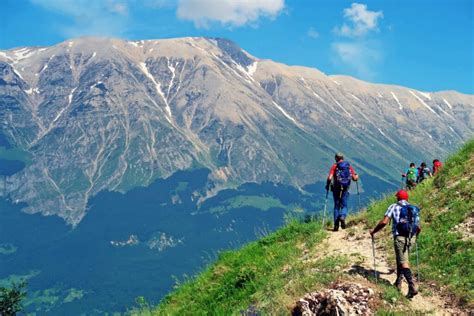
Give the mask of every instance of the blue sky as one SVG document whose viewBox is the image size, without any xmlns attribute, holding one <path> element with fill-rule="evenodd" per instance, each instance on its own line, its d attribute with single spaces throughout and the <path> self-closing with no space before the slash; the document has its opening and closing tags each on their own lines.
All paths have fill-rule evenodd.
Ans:
<svg viewBox="0 0 474 316">
<path fill-rule="evenodd" d="M 256 57 L 265 58 L 292 65 L 302 65 L 317 68 L 328 74 L 347 74 L 367 81 L 403 85 L 425 91 L 454 90 L 474 94 L 474 25 L 473 21 L 474 0 L 380 0 L 376 1 L 310 0 L 108 0 L 1 0 L 0 5 L 1 13 L 0 26 L 0 49 L 36 45 L 51 45 L 69 38 L 86 35 L 109 36 L 131 39 L 153 39 L 192 36 L 226 37 L 233 40 Z"/>
</svg>

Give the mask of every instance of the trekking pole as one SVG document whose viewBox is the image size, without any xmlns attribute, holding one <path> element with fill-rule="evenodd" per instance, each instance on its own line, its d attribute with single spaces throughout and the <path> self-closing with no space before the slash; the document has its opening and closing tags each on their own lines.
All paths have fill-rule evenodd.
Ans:
<svg viewBox="0 0 474 316">
<path fill-rule="evenodd" d="M 416 259 L 416 275 L 417 281 L 420 281 L 419 266 L 419 261 L 418 246 L 417 239 L 415 239 L 415 243 Z"/>
<path fill-rule="evenodd" d="M 358 183 L 358 181 L 356 181 L 357 192 L 358 198 L 358 206 L 359 210 L 361 209 L 360 194 Z"/>
<path fill-rule="evenodd" d="M 375 248 L 375 240 L 373 235 L 372 238 L 372 244 L 373 256 L 374 268 L 374 272 L 375 282 L 377 283 L 378 281 L 376 269 L 376 265 Z"/>
<path fill-rule="evenodd" d="M 324 209 L 323 213 L 322 228 L 324 229 L 326 213 L 328 199 L 328 195 L 329 189 L 328 191 L 327 189 L 326 194 Z"/>
</svg>

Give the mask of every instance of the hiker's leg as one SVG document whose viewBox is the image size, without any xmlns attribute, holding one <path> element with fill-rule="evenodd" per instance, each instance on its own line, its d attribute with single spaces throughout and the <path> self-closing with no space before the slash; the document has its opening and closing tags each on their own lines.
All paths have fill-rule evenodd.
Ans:
<svg viewBox="0 0 474 316">
<path fill-rule="evenodd" d="M 339 192 L 338 190 L 334 189 L 333 190 L 332 194 L 333 192 L 334 208 L 334 222 L 336 222 L 336 220 L 339 216 L 340 203 Z"/>
<path fill-rule="evenodd" d="M 409 290 L 406 298 L 411 298 L 417 294 L 418 294 L 417 289 L 416 291 L 415 285 L 411 271 L 409 265 L 409 252 L 410 242 L 406 237 L 397 237 L 397 242 L 402 251 L 400 253 L 400 262 L 402 273 L 406 280 L 409 286 Z"/>
<path fill-rule="evenodd" d="M 333 189 L 334 208 L 334 230 L 336 231 L 339 227 L 339 221 L 340 203 L 340 191 L 334 188 Z"/>
<path fill-rule="evenodd" d="M 397 267 L 396 270 L 397 276 L 395 281 L 394 284 L 400 291 L 401 289 L 402 280 L 403 278 L 402 269 L 401 265 L 397 263 Z"/>
<path fill-rule="evenodd" d="M 401 283 L 403 278 L 402 267 L 403 255 L 403 251 L 405 244 L 404 238 L 394 238 L 394 246 L 396 261 L 397 272 L 397 276 L 396 280 L 394 284 L 397 288 L 401 289 Z"/>
<path fill-rule="evenodd" d="M 341 220 L 345 219 L 347 215 L 348 211 L 348 206 L 349 192 L 347 189 L 342 192 L 340 204 L 340 210 L 339 215 Z"/>
<path fill-rule="evenodd" d="M 339 218 L 342 229 L 345 229 L 346 227 L 346 219 L 348 211 L 348 204 L 349 192 L 347 189 L 342 192 L 340 206 Z"/>
</svg>

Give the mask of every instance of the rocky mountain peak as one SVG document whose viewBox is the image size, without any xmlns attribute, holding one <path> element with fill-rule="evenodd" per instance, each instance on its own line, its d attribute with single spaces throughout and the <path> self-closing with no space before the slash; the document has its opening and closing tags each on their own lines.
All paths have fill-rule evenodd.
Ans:
<svg viewBox="0 0 474 316">
<path fill-rule="evenodd" d="M 27 152 L 31 159 L 26 168 L 6 179 L 4 194 L 27 204 L 24 211 L 58 215 L 75 225 L 84 217 L 89 199 L 102 190 L 125 191 L 135 187 L 148 185 L 157 178 L 166 177 L 179 170 L 202 166 L 211 170 L 209 191 L 204 193 L 202 198 L 228 186 L 241 183 L 267 181 L 288 183 L 300 187 L 323 179 L 334 152 L 341 149 L 363 174 L 387 182 L 398 177 L 396 166 L 404 165 L 407 160 L 444 156 L 472 135 L 474 123 L 474 96 L 451 92 L 427 93 L 404 87 L 368 83 L 344 76 L 328 76 L 316 69 L 289 66 L 253 57 L 231 41 L 217 38 L 188 38 L 130 41 L 118 39 L 85 37 L 71 40 L 49 47 L 29 47 L 0 51 L 0 133 L 12 146 Z"/>
</svg>

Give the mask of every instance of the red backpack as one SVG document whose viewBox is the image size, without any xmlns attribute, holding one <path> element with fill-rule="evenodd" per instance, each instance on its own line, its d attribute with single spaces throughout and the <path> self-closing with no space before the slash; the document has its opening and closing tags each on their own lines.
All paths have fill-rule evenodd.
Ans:
<svg viewBox="0 0 474 316">
<path fill-rule="evenodd" d="M 439 161 L 435 161 L 433 164 L 433 174 L 437 173 L 442 167 L 442 163 Z"/>
</svg>

